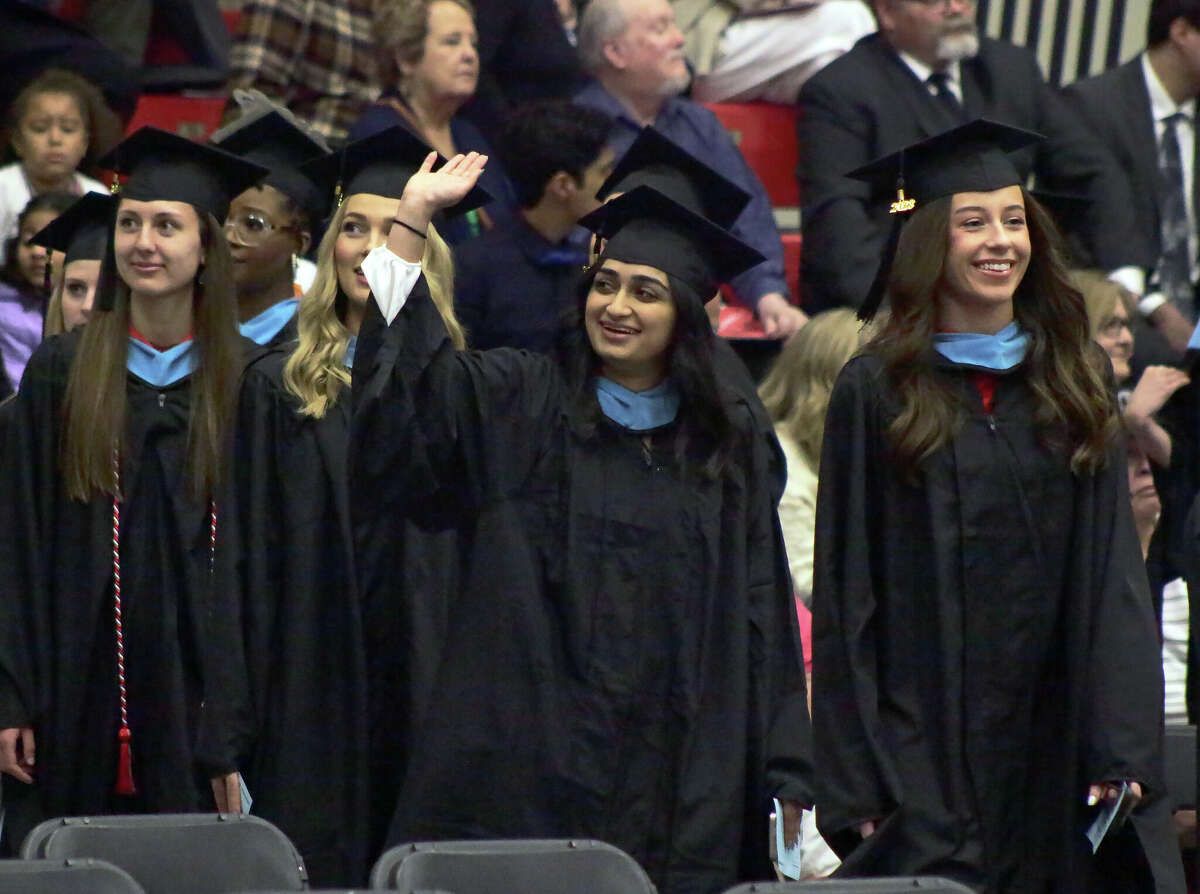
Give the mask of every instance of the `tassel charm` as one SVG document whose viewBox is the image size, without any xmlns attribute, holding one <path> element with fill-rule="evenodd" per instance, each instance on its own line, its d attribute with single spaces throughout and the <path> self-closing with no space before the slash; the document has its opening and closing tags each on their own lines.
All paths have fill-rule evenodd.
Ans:
<svg viewBox="0 0 1200 894">
<path fill-rule="evenodd" d="M 131 738 L 131 730 L 124 726 L 118 732 L 119 743 L 119 758 L 116 783 L 113 791 L 120 795 L 131 796 L 137 793 L 132 773 Z"/>
</svg>

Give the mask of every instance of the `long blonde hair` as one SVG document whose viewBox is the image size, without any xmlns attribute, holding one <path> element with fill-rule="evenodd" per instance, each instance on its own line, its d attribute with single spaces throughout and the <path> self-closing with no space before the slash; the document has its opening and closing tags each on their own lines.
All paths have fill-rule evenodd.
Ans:
<svg viewBox="0 0 1200 894">
<path fill-rule="evenodd" d="M 297 316 L 298 344 L 286 363 L 283 375 L 285 387 L 300 400 L 300 414 L 321 419 L 337 402 L 343 390 L 350 385 L 351 377 L 343 362 L 350 333 L 342 321 L 348 300 L 339 287 L 334 256 L 334 248 L 346 214 L 347 202 L 343 202 L 329 223 L 318 250 L 317 274 L 311 287 L 301 298 Z M 433 301 L 442 317 L 454 347 L 460 350 L 466 347 L 464 330 L 453 312 L 453 261 L 450 249 L 431 223 L 427 232 L 426 246 L 421 265 Z"/>
<path fill-rule="evenodd" d="M 1099 330 L 1113 315 L 1114 310 L 1119 302 L 1123 305 L 1128 316 L 1132 319 L 1136 311 L 1136 307 L 1132 294 L 1123 287 L 1109 278 L 1103 271 L 1092 269 L 1077 269 L 1070 272 L 1071 282 L 1083 295 L 1088 317 L 1091 334 L 1094 339 Z"/>
<path fill-rule="evenodd" d="M 197 364 L 191 379 L 188 433 L 188 463 L 195 497 L 211 497 L 224 474 L 227 443 L 236 406 L 239 380 L 243 366 L 241 341 L 237 328 L 232 259 L 220 225 L 212 215 L 197 212 L 205 261 L 202 280 L 195 284 L 193 294 L 193 322 Z M 66 491 L 72 499 L 85 502 L 102 493 L 117 496 L 112 464 L 113 444 L 126 450 L 126 367 L 130 320 L 130 289 L 119 279 L 115 282 L 113 310 L 96 314 L 82 331 L 79 347 L 71 365 L 63 409 L 64 425 L 60 459 Z"/>
<path fill-rule="evenodd" d="M 838 373 L 859 348 L 861 325 L 852 309 L 838 308 L 815 315 L 785 346 L 758 390 L 760 397 L 773 422 L 791 437 L 814 470 L 819 464 L 826 411 Z"/>
</svg>

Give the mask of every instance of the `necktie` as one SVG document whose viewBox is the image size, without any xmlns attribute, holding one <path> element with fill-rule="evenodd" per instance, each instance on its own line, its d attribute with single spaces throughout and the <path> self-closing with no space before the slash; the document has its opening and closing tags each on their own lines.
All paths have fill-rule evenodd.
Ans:
<svg viewBox="0 0 1200 894">
<path fill-rule="evenodd" d="M 1194 318 L 1193 312 L 1194 296 L 1191 281 L 1192 263 L 1189 250 L 1189 226 L 1187 218 L 1182 159 L 1177 130 L 1178 123 L 1186 117 L 1182 113 L 1176 113 L 1164 119 L 1164 130 L 1159 149 L 1159 167 L 1162 193 L 1160 213 L 1161 227 L 1161 251 L 1158 270 L 1160 286 L 1165 297 L 1190 319 Z"/>
<path fill-rule="evenodd" d="M 944 107 L 949 111 L 956 121 L 964 121 L 964 108 L 956 96 L 949 88 L 950 75 L 946 72 L 940 71 L 931 74 L 925 83 L 934 88 L 937 98 Z"/>
</svg>

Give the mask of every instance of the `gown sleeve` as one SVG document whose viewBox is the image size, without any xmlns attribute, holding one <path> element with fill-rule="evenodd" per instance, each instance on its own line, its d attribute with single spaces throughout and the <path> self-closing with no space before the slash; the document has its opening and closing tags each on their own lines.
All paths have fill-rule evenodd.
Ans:
<svg viewBox="0 0 1200 894">
<path fill-rule="evenodd" d="M 877 473 L 882 461 L 876 387 L 865 358 L 856 358 L 844 369 L 835 386 L 827 416 L 819 478 L 814 556 L 813 630 L 813 715 L 815 764 L 822 769 L 816 777 L 819 826 L 827 840 L 842 857 L 858 843 L 857 824 L 887 816 L 899 802 L 897 775 L 882 736 L 878 699 L 877 622 L 877 594 L 872 568 L 873 520 L 883 498 Z"/>
<path fill-rule="evenodd" d="M 354 408 L 350 445 L 351 483 L 357 499 L 368 497 L 379 512 L 403 506 L 416 518 L 442 517 L 450 499 L 458 510 L 469 511 L 489 500 L 513 494 L 522 485 L 551 440 L 550 433 L 564 407 L 564 390 L 558 369 L 549 358 L 518 350 L 455 351 L 423 277 L 417 278 L 401 309 L 394 311 L 398 296 L 385 294 L 389 284 L 404 289 L 408 283 L 400 276 L 378 276 L 378 268 L 364 261 L 364 272 L 383 305 L 396 314 L 389 326 L 375 301 L 369 301 L 356 348 L 353 382 Z M 389 264 L 405 264 L 388 252 Z"/>
<path fill-rule="evenodd" d="M 1105 469 L 1096 475 L 1097 542 L 1105 544 L 1090 641 L 1090 692 L 1086 705 L 1088 729 L 1085 771 L 1088 782 L 1130 779 L 1138 781 L 1149 791 L 1163 793 L 1162 751 L 1163 677 L 1158 626 L 1132 518 L 1123 451 L 1111 450 Z"/>
</svg>

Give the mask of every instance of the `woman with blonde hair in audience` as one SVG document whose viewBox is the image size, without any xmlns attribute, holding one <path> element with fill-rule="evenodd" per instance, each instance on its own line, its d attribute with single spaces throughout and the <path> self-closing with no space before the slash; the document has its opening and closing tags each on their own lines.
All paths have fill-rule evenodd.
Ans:
<svg viewBox="0 0 1200 894">
<path fill-rule="evenodd" d="M 47 307 L 43 335 L 47 337 L 71 331 L 84 325 L 90 319 L 100 278 L 100 270 L 108 238 L 108 222 L 115 206 L 115 200 L 106 193 L 88 193 L 73 204 L 62 214 L 33 237 L 33 241 L 51 251 L 51 294 Z"/>
<path fill-rule="evenodd" d="M 408 717 L 400 688 L 418 683 L 400 662 L 399 645 L 407 637 L 424 637 L 424 648 L 437 648 L 438 614 L 450 587 L 437 576 L 453 570 L 441 543 L 403 523 L 373 524 L 365 546 L 404 558 L 403 576 L 413 596 L 405 605 L 373 603 L 379 582 L 360 574 L 354 560 L 354 532 L 346 456 L 351 408 L 351 377 L 358 331 L 371 292 L 360 268 L 369 251 L 386 239 L 403 187 L 430 149 L 404 128 L 396 126 L 301 168 L 334 195 L 336 182 L 344 195 L 319 246 L 316 279 L 300 300 L 297 315 L 298 340 L 292 351 L 271 351 L 247 371 L 235 448 L 239 493 L 246 495 L 240 526 L 245 541 L 244 588 L 266 596 L 247 617 L 250 677 L 259 713 L 259 739 L 247 779 L 255 798 L 255 813 L 277 824 L 297 844 L 315 884 L 334 886 L 360 885 L 394 802 L 393 764 Z M 431 227 L 421 265 L 457 349 L 465 338 L 452 309 L 453 266 L 449 248 Z M 367 784 L 371 742 L 385 762 L 373 769 L 370 789 Z M 322 685 L 310 685 L 313 667 L 324 667 Z"/>
<path fill-rule="evenodd" d="M 1169 433 L 1155 420 L 1155 416 L 1174 393 L 1191 380 L 1186 373 L 1172 366 L 1152 365 L 1145 368 L 1132 389 L 1128 387 L 1132 374 L 1131 361 L 1135 350 L 1133 328 L 1136 305 L 1132 294 L 1097 270 L 1076 270 L 1071 273 L 1072 282 L 1084 297 L 1093 339 L 1103 348 L 1111 361 L 1116 384 L 1123 397 L 1123 418 L 1130 436 L 1137 438 L 1146 454 L 1157 467 L 1166 468 L 1171 463 L 1172 442 Z"/>
<path fill-rule="evenodd" d="M 405 123 L 445 158 L 473 151 L 490 155 L 489 143 L 475 125 L 457 113 L 475 95 L 480 73 L 475 11 L 469 0 L 387 0 L 376 4 L 375 30 L 379 56 L 378 67 L 385 94 L 368 108 L 350 130 L 350 140 L 358 140 L 398 123 Z M 493 198 L 485 208 L 471 210 L 443 227 L 442 237 L 452 245 L 463 241 L 513 214 L 517 199 L 500 165 L 493 157 L 478 183 Z"/>
</svg>

